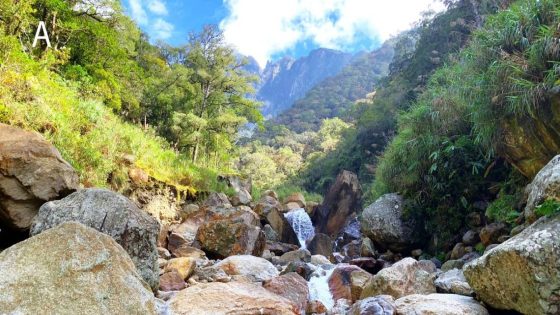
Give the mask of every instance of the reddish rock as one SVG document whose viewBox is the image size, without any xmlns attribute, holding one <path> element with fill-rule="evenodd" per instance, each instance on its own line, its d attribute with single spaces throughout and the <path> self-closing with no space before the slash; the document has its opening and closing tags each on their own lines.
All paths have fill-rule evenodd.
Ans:
<svg viewBox="0 0 560 315">
<path fill-rule="evenodd" d="M 288 196 L 284 202 L 285 204 L 292 203 L 297 203 L 300 209 L 301 208 L 305 208 L 306 204 L 305 197 L 300 193 L 294 193 L 289 196 Z"/>
<path fill-rule="evenodd" d="M 163 274 L 160 278 L 159 283 L 159 287 L 161 291 L 176 291 L 184 289 L 186 287 L 186 283 L 184 281 L 182 277 L 177 271 L 173 270 L 171 271 Z"/>
<path fill-rule="evenodd" d="M 508 234 L 507 228 L 505 224 L 500 222 L 501 223 L 493 223 L 488 225 L 481 229 L 479 234 L 481 241 L 484 246 L 488 246 L 488 245 L 497 243 L 500 236 Z"/>
<path fill-rule="evenodd" d="M 336 266 L 328 281 L 329 287 L 335 301 L 339 299 L 346 299 L 354 302 L 358 300 L 367 282 L 371 279 L 372 275 L 364 270 L 354 265 L 341 264 Z"/>
<path fill-rule="evenodd" d="M 323 304 L 323 303 L 317 300 L 312 300 L 314 301 L 309 301 L 307 305 L 307 309 L 306 314 L 323 314 L 327 312 L 328 311 L 326 307 Z"/>
<path fill-rule="evenodd" d="M 298 308 L 304 311 L 306 310 L 309 296 L 309 289 L 307 285 L 307 281 L 298 274 L 293 272 L 276 277 L 263 283 L 263 287 L 268 290 L 291 301 L 298 306 Z"/>
</svg>

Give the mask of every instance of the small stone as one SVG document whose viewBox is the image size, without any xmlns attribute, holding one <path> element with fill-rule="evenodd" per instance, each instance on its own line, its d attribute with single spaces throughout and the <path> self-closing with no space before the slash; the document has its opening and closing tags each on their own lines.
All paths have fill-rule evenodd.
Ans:
<svg viewBox="0 0 560 315">
<path fill-rule="evenodd" d="M 176 291 L 184 289 L 186 286 L 186 284 L 182 278 L 182 276 L 176 271 L 172 271 L 170 272 L 164 273 L 160 278 L 160 280 L 159 287 L 161 291 Z"/>
<path fill-rule="evenodd" d="M 420 257 L 423 253 L 422 249 L 416 249 L 411 252 L 411 256 L 416 257 L 416 258 Z"/>
<path fill-rule="evenodd" d="M 196 266 L 196 260 L 192 258 L 181 257 L 179 258 L 170 259 L 165 267 L 165 272 L 177 271 L 183 280 L 187 280 L 193 273 Z"/>
</svg>

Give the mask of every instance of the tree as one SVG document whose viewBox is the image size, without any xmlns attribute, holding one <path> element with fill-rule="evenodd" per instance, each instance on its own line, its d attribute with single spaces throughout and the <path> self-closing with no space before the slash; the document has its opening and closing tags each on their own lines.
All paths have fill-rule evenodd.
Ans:
<svg viewBox="0 0 560 315">
<path fill-rule="evenodd" d="M 194 73 L 189 78 L 194 87 L 194 100 L 192 104 L 192 113 L 201 120 L 205 120 L 209 124 L 199 124 L 194 131 L 197 135 L 192 146 L 192 161 L 196 164 L 202 144 L 210 145 L 216 134 L 227 135 L 226 140 L 232 141 L 240 127 L 247 122 L 262 123 L 262 116 L 258 110 L 258 103 L 248 98 L 248 94 L 255 93 L 252 85 L 256 78 L 247 74 L 243 68 L 247 60 L 240 60 L 235 54 L 233 49 L 225 43 L 222 32 L 214 25 L 206 25 L 200 34 L 190 34 L 189 43 L 186 48 L 184 65 L 191 69 Z"/>
</svg>

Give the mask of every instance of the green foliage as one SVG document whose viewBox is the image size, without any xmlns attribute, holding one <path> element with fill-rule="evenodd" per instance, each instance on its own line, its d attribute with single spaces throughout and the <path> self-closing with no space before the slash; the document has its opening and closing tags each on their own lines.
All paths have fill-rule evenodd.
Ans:
<svg viewBox="0 0 560 315">
<path fill-rule="evenodd" d="M 511 195 L 501 195 L 489 205 L 486 211 L 486 216 L 491 220 L 498 222 L 505 222 L 511 224 L 515 222 L 519 215 L 519 211 L 516 211 L 516 207 L 518 203 L 518 197 Z"/>
<path fill-rule="evenodd" d="M 540 217 L 543 216 L 550 216 L 560 212 L 560 202 L 557 200 L 552 199 L 548 199 L 540 205 L 535 209 L 535 214 Z"/>
<path fill-rule="evenodd" d="M 486 250 L 486 247 L 481 243 L 477 243 L 475 246 L 475 251 L 481 255 L 483 255 L 485 250 Z"/>
</svg>

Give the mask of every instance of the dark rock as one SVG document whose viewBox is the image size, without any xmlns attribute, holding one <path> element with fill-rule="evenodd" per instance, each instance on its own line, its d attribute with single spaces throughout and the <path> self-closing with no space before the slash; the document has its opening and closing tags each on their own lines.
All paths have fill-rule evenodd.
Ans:
<svg viewBox="0 0 560 315">
<path fill-rule="evenodd" d="M 297 236 L 292 227 L 284 215 L 276 208 L 272 208 L 266 216 L 266 220 L 277 233 L 280 238 L 280 242 L 299 245 L 299 241 Z"/>
<path fill-rule="evenodd" d="M 299 247 L 297 245 L 289 244 L 278 242 L 273 242 L 267 241 L 266 247 L 265 248 L 276 255 L 277 256 L 281 256 L 289 252 L 296 251 L 297 251 Z"/>
<path fill-rule="evenodd" d="M 296 262 L 290 262 L 286 267 L 281 273 L 281 275 L 287 274 L 293 272 L 297 273 L 307 281 L 309 281 L 309 280 L 311 276 L 314 271 L 307 263 L 299 261 L 294 261 Z"/>
<path fill-rule="evenodd" d="M 199 227 L 196 238 L 197 241 L 200 245 L 201 249 L 205 251 L 210 258 L 224 258 L 233 255 L 248 255 L 261 256 L 264 250 L 266 243 L 265 235 L 259 227 L 252 226 L 242 222 L 235 223 L 229 220 L 219 220 L 205 223 Z"/>
<path fill-rule="evenodd" d="M 450 258 L 452 260 L 460 259 L 462 257 L 466 254 L 465 247 L 463 243 L 457 243 L 454 247 L 451 253 Z"/>
<path fill-rule="evenodd" d="M 388 194 L 381 197 L 375 202 L 363 211 L 361 220 L 363 233 L 371 239 L 377 248 L 389 249 L 395 252 L 407 252 L 416 247 L 418 240 L 413 235 L 415 224 L 411 221 L 403 221 L 403 198 L 396 194 Z"/>
<path fill-rule="evenodd" d="M 363 269 L 372 274 L 375 274 L 384 268 L 385 266 L 384 262 L 380 260 L 379 261 L 373 258 L 369 257 L 361 257 L 363 258 L 358 258 L 354 259 L 349 262 L 352 266 L 353 265 L 357 266 Z"/>
<path fill-rule="evenodd" d="M 370 238 L 366 237 L 362 239 L 362 241 L 360 251 L 360 255 L 363 257 L 374 257 L 376 256 L 375 249 L 373 243 Z"/>
<path fill-rule="evenodd" d="M 322 255 L 328 257 L 332 256 L 333 252 L 333 243 L 331 239 L 328 235 L 321 233 L 317 233 L 311 240 L 307 246 L 308 250 L 310 251 L 312 255 L 317 255 L 315 254 Z"/>
<path fill-rule="evenodd" d="M 482 228 L 479 234 L 482 244 L 486 246 L 493 244 L 498 243 L 498 238 L 503 235 L 507 235 L 508 233 L 507 226 L 503 223 L 492 223 Z"/>
<path fill-rule="evenodd" d="M 125 249 L 134 262 L 142 278 L 156 291 L 158 284 L 158 277 L 159 269 L 157 263 L 157 240 L 160 228 L 158 221 L 141 210 L 125 197 L 119 194 L 103 189 L 83 189 L 68 196 L 61 200 L 48 202 L 43 205 L 34 221 L 30 231 L 31 235 L 36 235 L 65 222 L 76 221 L 110 236 Z"/>
<path fill-rule="evenodd" d="M 468 246 L 473 246 L 477 244 L 480 240 L 479 233 L 473 230 L 469 230 L 463 235 L 462 239 L 462 243 Z"/>
<path fill-rule="evenodd" d="M 361 208 L 361 199 L 362 191 L 356 174 L 348 171 L 342 171 L 337 177 L 334 183 L 330 188 L 322 204 L 316 212 L 313 218 L 317 231 L 332 236 L 336 236 L 343 228 L 346 223 L 346 219 Z"/>
</svg>

